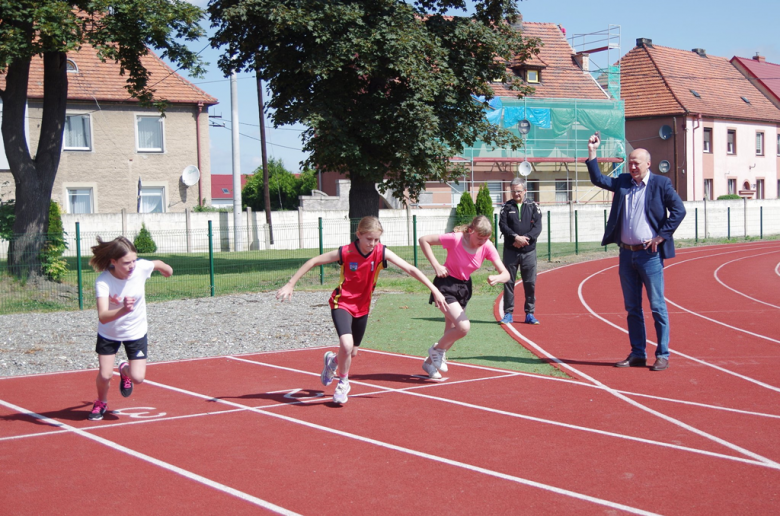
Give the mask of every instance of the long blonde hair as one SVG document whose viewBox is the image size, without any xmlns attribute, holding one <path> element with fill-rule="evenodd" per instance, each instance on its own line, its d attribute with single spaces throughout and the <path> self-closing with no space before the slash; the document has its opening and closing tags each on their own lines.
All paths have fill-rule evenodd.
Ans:
<svg viewBox="0 0 780 516">
<path fill-rule="evenodd" d="M 484 215 L 476 215 L 470 223 L 458 226 L 454 228 L 454 232 L 459 232 L 466 233 L 471 230 L 481 236 L 488 236 L 492 235 L 492 226 L 490 220 Z"/>
<path fill-rule="evenodd" d="M 373 216 L 364 216 L 358 224 L 356 232 L 359 234 L 364 234 L 368 232 L 376 232 L 383 233 L 383 228 L 378 218 Z"/>
</svg>

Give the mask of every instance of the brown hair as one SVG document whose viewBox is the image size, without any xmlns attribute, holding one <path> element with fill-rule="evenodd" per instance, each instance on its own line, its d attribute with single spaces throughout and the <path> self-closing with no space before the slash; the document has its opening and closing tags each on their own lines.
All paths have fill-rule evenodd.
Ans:
<svg viewBox="0 0 780 516">
<path fill-rule="evenodd" d="M 98 235 L 97 240 L 98 244 L 92 247 L 93 256 L 88 263 L 97 271 L 104 271 L 109 269 L 111 265 L 111 260 L 118 260 L 131 252 L 138 253 L 133 243 L 124 237 L 118 237 L 108 242 L 104 242 Z"/>
<path fill-rule="evenodd" d="M 358 225 L 357 230 L 357 234 L 363 234 L 369 232 L 375 231 L 383 234 L 383 229 L 381 224 L 378 218 L 373 216 L 366 216 L 361 219 Z"/>
<path fill-rule="evenodd" d="M 481 236 L 490 236 L 492 233 L 492 226 L 488 218 L 484 215 L 476 215 L 469 224 L 466 224 L 455 227 L 453 231 L 465 233 L 471 230 Z"/>
</svg>

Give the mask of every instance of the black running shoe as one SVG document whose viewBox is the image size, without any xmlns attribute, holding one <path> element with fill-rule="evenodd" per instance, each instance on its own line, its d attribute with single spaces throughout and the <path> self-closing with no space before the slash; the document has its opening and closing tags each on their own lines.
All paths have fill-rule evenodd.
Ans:
<svg viewBox="0 0 780 516">
<path fill-rule="evenodd" d="M 132 393 L 133 389 L 133 385 L 131 377 L 122 375 L 123 368 L 124 368 L 126 364 L 129 368 L 129 362 L 124 361 L 119 364 L 120 380 L 120 384 L 119 386 L 121 395 L 124 397 L 129 397 Z"/>
<path fill-rule="evenodd" d="M 97 399 L 94 403 L 93 408 L 91 412 L 88 416 L 88 420 L 102 420 L 107 409 L 107 404 Z"/>
</svg>

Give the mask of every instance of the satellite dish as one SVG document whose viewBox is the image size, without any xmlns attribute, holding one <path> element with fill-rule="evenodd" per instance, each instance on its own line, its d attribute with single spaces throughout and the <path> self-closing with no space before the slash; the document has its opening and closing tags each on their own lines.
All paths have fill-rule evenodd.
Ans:
<svg viewBox="0 0 780 516">
<path fill-rule="evenodd" d="M 181 177 L 182 182 L 187 186 L 191 186 L 195 185 L 199 181 L 200 175 L 199 169 L 193 165 L 188 165 L 183 171 Z"/>
<path fill-rule="evenodd" d="M 662 140 L 666 140 L 670 138 L 672 135 L 672 128 L 668 125 L 663 125 L 659 130 L 659 136 Z"/>
<path fill-rule="evenodd" d="M 670 171 L 670 164 L 668 160 L 664 160 L 659 163 L 658 168 L 659 172 L 664 173 L 664 174 Z"/>
<path fill-rule="evenodd" d="M 530 131 L 531 124 L 530 123 L 527 119 L 523 119 L 518 122 L 518 130 L 521 134 L 525 135 L 526 134 Z"/>
<path fill-rule="evenodd" d="M 532 168 L 531 164 L 527 161 L 524 161 L 519 164 L 518 168 L 519 174 L 523 176 L 527 176 L 532 172 Z"/>
</svg>

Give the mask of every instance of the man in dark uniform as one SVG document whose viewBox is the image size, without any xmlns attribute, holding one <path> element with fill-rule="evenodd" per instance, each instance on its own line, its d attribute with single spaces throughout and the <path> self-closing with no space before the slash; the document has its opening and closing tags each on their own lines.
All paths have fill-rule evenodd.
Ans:
<svg viewBox="0 0 780 516">
<path fill-rule="evenodd" d="M 504 286 L 504 316 L 500 323 L 506 324 L 513 323 L 514 292 L 518 266 L 520 270 L 525 297 L 524 309 L 526 314 L 523 322 L 530 324 L 540 324 L 534 315 L 535 305 L 535 285 L 537 269 L 536 242 L 542 230 L 542 219 L 541 212 L 537 204 L 532 202 L 526 202 L 526 182 L 520 178 L 514 178 L 509 186 L 513 198 L 505 203 L 501 210 L 499 226 L 504 238 L 503 260 L 510 274 L 510 280 Z"/>
</svg>

